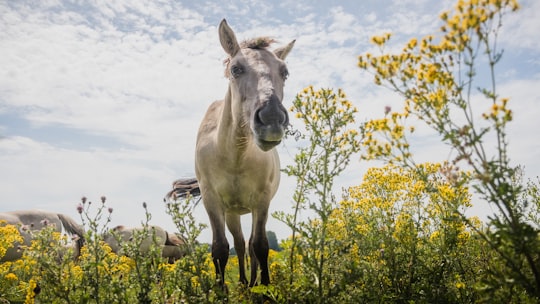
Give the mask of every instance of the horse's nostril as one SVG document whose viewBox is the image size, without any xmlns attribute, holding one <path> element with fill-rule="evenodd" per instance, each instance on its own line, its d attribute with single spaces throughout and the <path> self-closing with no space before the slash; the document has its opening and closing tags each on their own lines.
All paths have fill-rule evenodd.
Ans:
<svg viewBox="0 0 540 304">
<path fill-rule="evenodd" d="M 286 123 L 287 119 L 286 112 L 285 112 L 280 109 L 275 109 L 272 111 L 268 109 L 263 109 L 259 111 L 258 111 L 256 115 L 257 122 L 263 125 L 267 125 L 276 124 L 282 125 Z"/>
<path fill-rule="evenodd" d="M 276 95 L 272 95 L 264 106 L 258 110 L 255 116 L 259 123 L 263 125 L 277 124 L 282 125 L 287 124 L 288 120 L 287 113 L 285 109 Z"/>
<path fill-rule="evenodd" d="M 263 124 L 263 125 L 266 124 L 265 121 L 264 116 L 263 118 L 262 111 L 260 110 L 258 110 L 255 117 L 256 118 L 258 123 Z"/>
</svg>

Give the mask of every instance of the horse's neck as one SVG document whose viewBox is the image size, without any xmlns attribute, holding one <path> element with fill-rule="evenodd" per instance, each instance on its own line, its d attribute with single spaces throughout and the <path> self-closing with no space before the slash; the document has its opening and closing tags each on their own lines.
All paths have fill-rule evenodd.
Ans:
<svg viewBox="0 0 540 304">
<path fill-rule="evenodd" d="M 252 139 L 248 123 L 239 118 L 234 117 L 241 117 L 242 113 L 233 113 L 233 97 L 231 93 L 231 88 L 229 87 L 226 94 L 220 119 L 217 138 L 219 146 L 224 149 L 225 152 L 231 155 L 242 154 L 246 150 Z"/>
</svg>

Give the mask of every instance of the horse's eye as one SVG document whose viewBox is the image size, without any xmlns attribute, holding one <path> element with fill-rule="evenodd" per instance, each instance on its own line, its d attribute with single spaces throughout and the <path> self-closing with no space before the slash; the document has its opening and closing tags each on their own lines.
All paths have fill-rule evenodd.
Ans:
<svg viewBox="0 0 540 304">
<path fill-rule="evenodd" d="M 288 78 L 289 74 L 288 70 L 286 68 L 282 70 L 281 73 L 282 78 L 285 80 Z"/>
<path fill-rule="evenodd" d="M 233 65 L 235 66 L 232 66 L 230 71 L 232 76 L 235 78 L 237 78 L 242 74 L 244 73 L 244 70 L 242 66 L 238 65 Z"/>
</svg>

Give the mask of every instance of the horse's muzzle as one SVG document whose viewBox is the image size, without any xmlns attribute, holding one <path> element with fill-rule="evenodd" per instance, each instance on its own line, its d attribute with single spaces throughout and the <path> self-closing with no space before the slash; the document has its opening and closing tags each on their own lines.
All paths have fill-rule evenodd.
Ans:
<svg viewBox="0 0 540 304">
<path fill-rule="evenodd" d="M 279 98 L 274 94 L 272 94 L 267 102 L 260 108 L 256 112 L 254 116 L 254 131 L 257 145 L 263 150 L 267 151 L 279 144 L 284 136 L 286 127 L 287 127 L 289 122 L 288 115 Z"/>
<path fill-rule="evenodd" d="M 281 140 L 277 141 L 266 141 L 258 139 L 256 141 L 257 145 L 260 149 L 264 151 L 268 151 L 275 147 L 276 146 L 281 143 Z"/>
</svg>

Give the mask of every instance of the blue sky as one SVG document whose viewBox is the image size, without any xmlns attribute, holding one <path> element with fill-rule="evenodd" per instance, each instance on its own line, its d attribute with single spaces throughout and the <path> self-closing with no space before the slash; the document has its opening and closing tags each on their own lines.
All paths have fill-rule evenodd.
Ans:
<svg viewBox="0 0 540 304">
<path fill-rule="evenodd" d="M 0 153 L 0 207 L 2 211 L 33 208 L 54 210 L 78 217 L 75 208 L 83 194 L 96 203 L 103 194 L 114 211 L 112 224 L 138 225 L 144 217 L 142 202 L 147 202 L 153 217 L 152 222 L 172 231 L 174 226 L 165 211 L 162 198 L 175 178 L 194 176 L 194 144 L 199 122 L 211 101 L 223 98 L 227 86 L 222 63 L 225 55 L 218 41 L 217 25 L 225 17 L 240 39 L 264 35 L 275 37 L 282 44 L 297 38 L 296 46 L 287 58 L 290 74 L 285 89 L 285 104 L 288 109 L 296 93 L 308 85 L 327 88 L 342 88 L 359 110 L 358 121 L 381 116 L 385 106 L 398 106 L 401 100 L 390 91 L 373 85 L 371 76 L 356 67 L 357 55 L 376 49 L 368 43 L 370 36 L 387 32 L 393 33 L 391 46 L 398 48 L 410 38 L 437 33 L 440 26 L 439 13 L 454 6 L 454 1 L 407 0 L 403 1 L 204 1 L 63 1 L 4 1 L 0 3 Z M 535 134 L 540 128 L 540 41 L 538 31 L 540 27 L 540 1 L 520 1 L 522 9 L 506 17 L 499 45 L 506 50 L 498 71 L 500 95 L 510 96 L 515 119 L 509 130 L 511 161 L 524 165 L 528 177 L 537 176 L 540 171 L 540 144 Z M 419 160 L 442 161 L 448 157 L 448 148 L 439 144 L 427 130 L 420 129 L 413 138 Z M 283 176 L 280 189 L 270 210 L 290 210 L 294 181 Z M 339 188 L 358 184 L 368 164 L 354 160 L 339 182 Z M 291 138 L 278 148 L 284 166 L 290 162 L 299 144 Z M 291 233 L 284 225 L 270 217 L 267 227 L 283 239 Z M 194 215 L 205 223 L 206 215 L 201 204 Z M 489 212 L 483 204 L 474 208 L 480 214 Z M 210 233 L 207 228 L 201 240 L 208 241 Z M 245 216 L 243 228 L 249 228 L 249 217 Z"/>
</svg>

